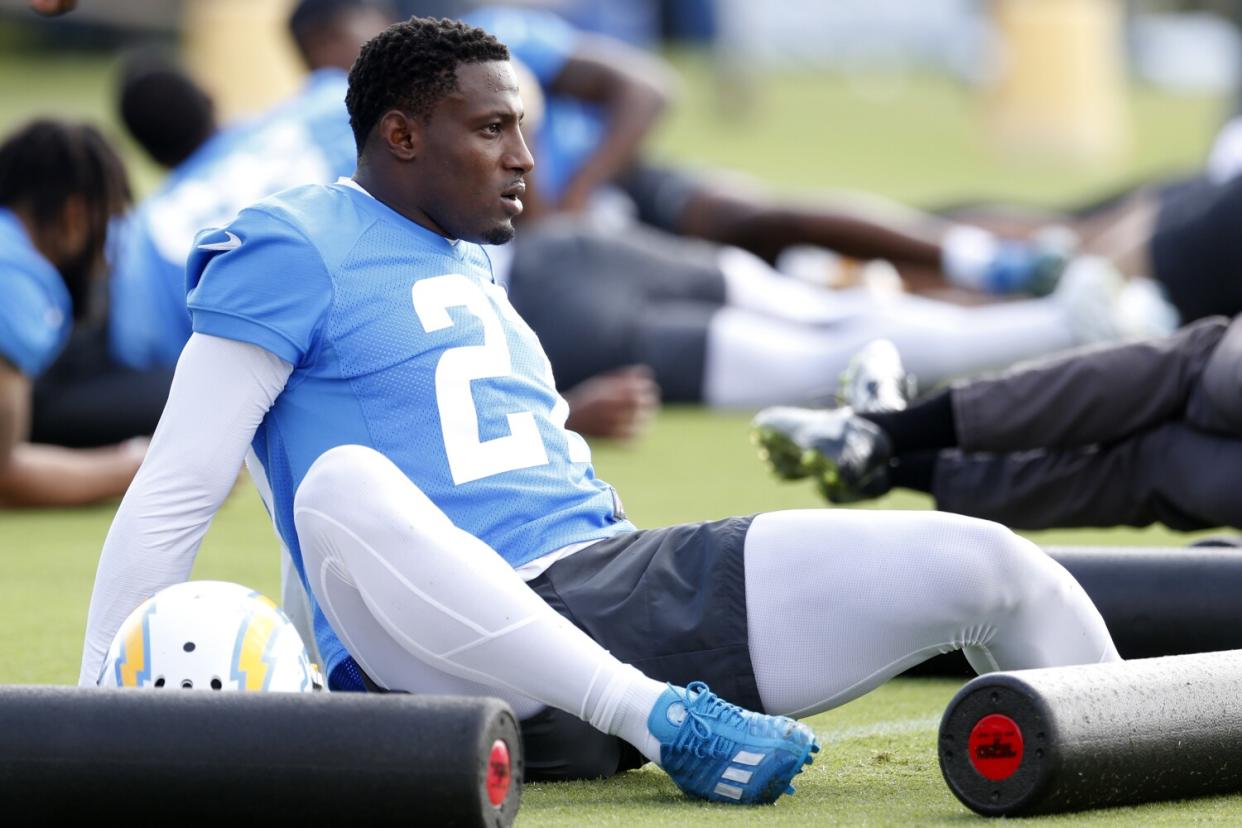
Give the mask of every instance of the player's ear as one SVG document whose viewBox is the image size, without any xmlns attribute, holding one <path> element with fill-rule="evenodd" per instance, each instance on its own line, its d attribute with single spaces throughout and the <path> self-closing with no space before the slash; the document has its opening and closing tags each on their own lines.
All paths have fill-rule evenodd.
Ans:
<svg viewBox="0 0 1242 828">
<path fill-rule="evenodd" d="M 392 154 L 398 159 L 404 161 L 413 161 L 421 150 L 423 125 L 421 121 L 400 110 L 394 109 L 385 113 L 381 118 L 377 127 L 378 135 Z"/>
</svg>

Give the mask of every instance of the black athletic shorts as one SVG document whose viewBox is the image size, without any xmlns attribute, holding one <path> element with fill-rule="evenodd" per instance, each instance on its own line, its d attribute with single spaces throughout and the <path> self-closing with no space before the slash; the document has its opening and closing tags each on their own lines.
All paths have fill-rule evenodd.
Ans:
<svg viewBox="0 0 1242 828">
<path fill-rule="evenodd" d="M 80 323 L 75 327 L 65 348 L 50 368 L 37 378 L 33 386 L 30 437 L 32 442 L 53 444 L 77 448 L 102 446 L 153 433 L 166 402 L 173 374 L 173 368 L 133 370 L 115 361 L 109 353 L 106 329 Z"/>
<path fill-rule="evenodd" d="M 565 390 L 597 374 L 631 364 L 651 365 L 666 401 L 701 402 L 708 326 L 725 300 L 725 283 L 718 261 L 718 247 L 705 242 L 679 238 L 639 226 L 604 231 L 588 221 L 551 221 L 521 232 L 516 241 L 508 288 L 510 301 L 539 338 L 551 362 L 559 389 Z"/>
<path fill-rule="evenodd" d="M 652 678 L 681 685 L 697 680 L 706 681 L 721 698 L 751 709 L 761 708 L 749 652 L 743 548 L 752 517 L 736 517 L 723 520 L 637 531 L 594 544 L 558 562 L 529 584 L 543 599 L 620 660 L 634 666 Z"/>
<path fill-rule="evenodd" d="M 527 584 L 545 601 L 620 660 L 633 665 L 652 678 L 683 686 L 694 680 L 704 681 L 723 699 L 753 710 L 762 710 L 749 650 L 743 543 L 753 517 L 736 517 L 723 520 L 638 531 L 595 543 L 552 565 L 547 571 Z M 521 723 L 528 781 L 552 781 L 606 777 L 642 765 L 646 759 L 624 740 L 602 733 L 569 713 L 550 708 Z M 363 677 L 370 690 L 376 686 Z"/>
<path fill-rule="evenodd" d="M 1161 188 L 1157 193 L 1158 209 L 1150 247 L 1154 277 L 1164 286 L 1169 299 L 1181 314 L 1183 324 L 1217 314 L 1232 316 L 1242 313 L 1242 237 L 1237 229 L 1242 225 L 1242 176 L 1220 184 L 1198 177 Z"/>
</svg>

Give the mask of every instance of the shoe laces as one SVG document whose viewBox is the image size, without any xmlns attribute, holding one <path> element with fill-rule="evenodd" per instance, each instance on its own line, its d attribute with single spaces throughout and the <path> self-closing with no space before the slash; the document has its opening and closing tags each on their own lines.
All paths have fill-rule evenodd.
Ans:
<svg viewBox="0 0 1242 828">
<path fill-rule="evenodd" d="M 712 723 L 721 723 L 740 728 L 745 728 L 745 712 L 742 708 L 722 700 L 714 693 L 710 691 L 705 683 L 696 681 L 689 684 L 681 697 L 684 703 L 687 719 L 682 725 L 673 744 L 674 749 L 692 752 L 696 757 L 703 758 L 730 754 L 735 744 L 733 740 L 713 731 Z"/>
</svg>

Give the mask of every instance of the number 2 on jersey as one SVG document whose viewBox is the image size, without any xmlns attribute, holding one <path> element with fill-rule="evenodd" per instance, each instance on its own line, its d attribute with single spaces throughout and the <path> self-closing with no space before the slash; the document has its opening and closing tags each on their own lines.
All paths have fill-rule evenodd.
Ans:
<svg viewBox="0 0 1242 828">
<path fill-rule="evenodd" d="M 484 344 L 448 348 L 441 356 L 436 366 L 435 381 L 437 403 L 447 458 L 454 483 L 458 485 L 508 471 L 547 464 L 549 459 L 533 414 L 529 410 L 506 413 L 510 434 L 480 441 L 478 417 L 471 386 L 473 380 L 504 377 L 512 374 L 512 360 L 501 321 L 486 295 L 466 276 L 451 274 L 418 281 L 412 287 L 413 307 L 427 333 L 453 326 L 448 308 L 463 307 L 481 322 Z"/>
</svg>

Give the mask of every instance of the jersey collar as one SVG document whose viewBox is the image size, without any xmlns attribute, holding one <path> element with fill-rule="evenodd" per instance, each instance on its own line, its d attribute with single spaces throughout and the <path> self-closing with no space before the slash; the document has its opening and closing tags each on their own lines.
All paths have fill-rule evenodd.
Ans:
<svg viewBox="0 0 1242 828">
<path fill-rule="evenodd" d="M 336 183 L 341 186 L 355 191 L 365 197 L 366 203 L 379 210 L 387 217 L 397 222 L 429 243 L 459 259 L 466 259 L 468 243 L 458 239 L 449 239 L 422 226 L 397 212 L 373 196 L 354 179 L 347 177 L 339 177 Z"/>
</svg>

